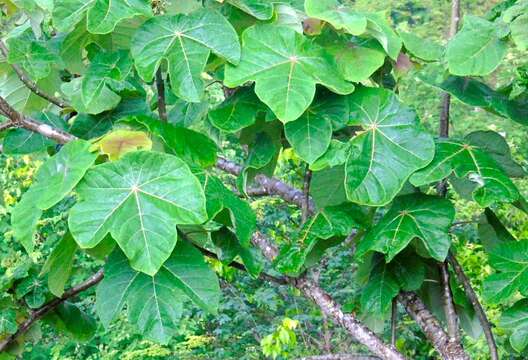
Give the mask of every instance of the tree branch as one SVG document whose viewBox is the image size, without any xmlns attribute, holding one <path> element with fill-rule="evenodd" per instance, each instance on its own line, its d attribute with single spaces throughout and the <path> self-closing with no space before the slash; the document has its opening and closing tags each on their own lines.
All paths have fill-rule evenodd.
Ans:
<svg viewBox="0 0 528 360">
<path fill-rule="evenodd" d="M 326 354 L 324 355 L 317 355 L 304 357 L 299 360 L 376 360 L 380 358 L 379 357 L 359 354 Z"/>
<path fill-rule="evenodd" d="M 168 118 L 167 115 L 165 95 L 165 85 L 162 72 L 161 67 L 159 67 L 156 73 L 155 81 L 156 85 L 158 99 L 157 104 L 159 117 L 163 122 L 167 122 Z"/>
<path fill-rule="evenodd" d="M 475 311 L 484 332 L 490 351 L 491 359 L 494 360 L 499 360 L 497 348 L 494 337 L 492 332 L 490 323 L 483 308 L 479 301 L 477 296 L 471 284 L 469 279 L 464 272 L 462 267 L 459 263 L 454 255 L 450 252 L 448 255 L 448 259 L 458 280 L 463 286 L 466 295 L 470 301 Z"/>
<path fill-rule="evenodd" d="M 6 350 L 8 346 L 14 342 L 18 337 L 28 331 L 35 322 L 52 311 L 58 306 L 67 300 L 92 287 L 99 283 L 104 278 L 103 269 L 100 269 L 99 271 L 83 282 L 64 292 L 61 297 L 53 299 L 31 313 L 28 319 L 23 322 L 19 327 L 16 332 L 0 342 L 0 353 Z"/>
<path fill-rule="evenodd" d="M 1 123 L 0 124 L 0 132 L 13 127 L 16 127 L 16 124 L 9 120 L 10 121 L 8 121 Z"/>
<path fill-rule="evenodd" d="M 386 344 L 375 334 L 357 320 L 353 314 L 345 314 L 335 300 L 314 282 L 305 275 L 298 278 L 290 278 L 290 283 L 303 292 L 305 296 L 311 299 L 318 305 L 322 312 L 336 323 L 344 328 L 359 342 L 367 347 L 370 351 L 383 359 L 404 359 L 403 355 L 398 352 L 393 346 Z M 264 255 L 269 261 L 273 261 L 278 254 L 278 250 L 261 232 L 256 232 L 252 238 L 252 243 L 260 249 Z"/>
<path fill-rule="evenodd" d="M 435 348 L 445 360 L 469 360 L 469 356 L 465 352 L 460 343 L 455 342 L 451 342 L 447 334 L 443 329 L 439 322 L 415 293 L 411 292 L 402 292 L 398 295 L 398 299 L 406 309 L 408 313 L 415 321 L 419 325 L 426 336 L 433 344 Z"/>
<path fill-rule="evenodd" d="M 24 85 L 30 89 L 34 93 L 39 96 L 56 105 L 61 108 L 68 107 L 68 104 L 64 101 L 51 95 L 47 94 L 39 88 L 37 84 L 29 78 L 21 68 L 16 64 L 10 64 L 15 72 Z M 9 52 L 7 47 L 4 42 L 0 38 L 0 51 L 7 60 Z"/>
<path fill-rule="evenodd" d="M 446 315 L 447 325 L 447 332 L 451 341 L 460 343 L 461 341 L 459 326 L 459 320 L 455 309 L 453 296 L 452 291 L 450 285 L 450 277 L 447 263 L 445 261 L 439 264 L 439 273 L 441 281 L 441 286 L 443 294 L 443 301 L 444 311 Z"/>
<path fill-rule="evenodd" d="M 8 102 L 4 98 L 0 96 L 0 109 L 10 120 L 14 125 L 36 132 L 46 137 L 54 140 L 62 144 L 76 139 L 76 137 L 66 132 L 23 115 L 10 106 Z"/>
</svg>

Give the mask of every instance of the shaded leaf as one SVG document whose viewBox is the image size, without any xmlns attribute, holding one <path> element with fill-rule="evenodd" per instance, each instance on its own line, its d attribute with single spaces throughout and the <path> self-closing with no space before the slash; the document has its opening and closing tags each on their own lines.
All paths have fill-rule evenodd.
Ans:
<svg viewBox="0 0 528 360">
<path fill-rule="evenodd" d="M 522 353 L 528 345 L 528 299 L 524 299 L 515 303 L 514 305 L 503 312 L 499 324 L 500 327 L 512 331 L 510 338 L 510 343 L 517 352 Z"/>
<path fill-rule="evenodd" d="M 212 124 L 219 129 L 228 132 L 236 132 L 255 123 L 258 113 L 266 110 L 266 108 L 255 95 L 253 89 L 247 87 L 238 90 L 236 93 L 227 99 L 217 107 L 209 112 L 208 116 Z"/>
<path fill-rule="evenodd" d="M 70 233 L 68 232 L 53 249 L 51 253 L 42 267 L 41 274 L 48 274 L 48 287 L 51 293 L 58 297 L 62 296 L 65 285 L 70 276 L 74 259 L 75 253 L 78 247 Z"/>
</svg>

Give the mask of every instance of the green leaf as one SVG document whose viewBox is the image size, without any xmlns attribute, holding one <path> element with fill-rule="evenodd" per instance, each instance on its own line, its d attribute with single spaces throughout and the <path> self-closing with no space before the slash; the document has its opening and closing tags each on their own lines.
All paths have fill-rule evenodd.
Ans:
<svg viewBox="0 0 528 360">
<path fill-rule="evenodd" d="M 30 76 L 34 80 L 45 78 L 50 74 L 53 64 L 59 62 L 59 57 L 49 49 L 45 42 L 37 40 L 30 29 L 29 29 L 18 36 L 7 39 L 7 44 L 9 48 L 8 61 L 12 64 L 20 64 L 23 68 Z"/>
<path fill-rule="evenodd" d="M 407 51 L 414 56 L 425 61 L 438 61 L 443 56 L 444 50 L 442 46 L 429 39 L 427 40 L 421 38 L 412 33 L 400 31 L 399 34 Z"/>
<path fill-rule="evenodd" d="M 27 252 L 33 252 L 33 238 L 38 220 L 44 210 L 51 208 L 69 194 L 77 184 L 83 177 L 88 168 L 92 166 L 97 156 L 89 152 L 90 143 L 80 140 L 75 140 L 65 145 L 58 154 L 48 159 L 39 169 L 35 177 L 35 181 L 30 188 L 23 196 L 21 200 L 14 208 L 11 215 L 11 223 L 13 227 L 14 237 L 22 243 Z"/>
<path fill-rule="evenodd" d="M 496 202 L 512 202 L 518 199 L 520 195 L 516 187 L 502 169 L 488 153 L 483 149 L 473 144 L 469 141 L 463 141 L 452 139 L 439 139 L 437 142 L 435 156 L 433 160 L 428 166 L 414 174 L 409 181 L 415 186 L 421 186 L 442 180 L 454 172 L 457 177 L 461 178 L 466 177 L 476 184 L 473 193 L 473 197 L 476 202 L 484 208 Z"/>
<path fill-rule="evenodd" d="M 481 215 L 478 226 L 478 236 L 482 243 L 486 252 L 491 252 L 494 247 L 505 242 L 516 241 L 516 238 L 510 233 L 491 209 L 486 208 L 483 214 Z"/>
<path fill-rule="evenodd" d="M 234 6 L 256 18 L 260 20 L 270 20 L 273 15 L 273 0 L 226 0 L 226 2 Z"/>
<path fill-rule="evenodd" d="M 71 335 L 75 340 L 85 342 L 89 340 L 94 336 L 97 329 L 97 324 L 95 319 L 90 315 L 83 311 L 76 305 L 66 301 L 58 305 L 56 309 L 45 317 L 46 321 L 59 330 Z"/>
<path fill-rule="evenodd" d="M 462 29 L 452 38 L 448 44 L 446 54 L 449 70 L 451 74 L 464 76 L 467 75 L 484 76 L 489 74 L 495 70 L 502 60 L 506 53 L 507 49 L 505 40 L 502 40 L 503 35 L 498 25 L 478 17 L 467 15 L 464 19 L 464 23 Z"/>
<path fill-rule="evenodd" d="M 87 1 L 81 0 L 56 1 L 53 10 L 53 22 L 56 28 L 62 32 L 67 32 L 79 22 L 86 17 L 87 21 L 87 28 L 90 33 L 104 34 L 112 32 L 116 26 L 120 21 L 140 15 L 147 16 L 152 16 L 152 13 L 150 1 L 144 0 L 91 0 Z"/>
<path fill-rule="evenodd" d="M 366 34 L 370 35 L 376 39 L 382 46 L 391 59 L 397 60 L 399 54 L 402 46 L 402 41 L 394 31 L 388 21 L 387 21 L 385 12 L 379 12 L 377 13 L 365 13 L 367 20 L 367 29 Z"/>
<path fill-rule="evenodd" d="M 10 309 L 2 309 L 2 311 L 0 314 L 0 334 L 13 334 L 17 331 L 18 327 L 16 320 L 16 313 L 14 310 Z"/>
<path fill-rule="evenodd" d="M 334 61 L 323 49 L 292 29 L 286 27 L 270 25 L 256 25 L 245 30 L 242 36 L 242 56 L 239 66 L 227 65 L 225 72 L 225 86 L 234 87 L 242 85 L 249 81 L 255 81 L 255 92 L 260 99 L 271 108 L 280 121 L 285 123 L 296 119 L 301 116 L 311 103 L 315 94 L 316 84 L 321 84 L 339 94 L 348 94 L 354 90 L 354 86 L 346 82 L 340 74 Z"/>
<path fill-rule="evenodd" d="M 389 264 L 386 264 L 381 257 L 371 272 L 368 282 L 361 292 L 360 304 L 364 313 L 369 313 L 374 315 L 380 317 L 386 314 L 390 311 L 392 303 L 392 299 L 397 296 L 400 291 L 400 287 L 397 280 L 396 275 L 392 270 Z"/>
<path fill-rule="evenodd" d="M 326 152 L 314 162 L 310 166 L 310 170 L 315 171 L 320 171 L 327 168 L 341 165 L 345 164 L 346 160 L 348 156 L 348 151 L 350 146 L 349 143 L 344 143 L 338 140 L 332 139 L 328 148 Z M 343 181 L 344 184 L 344 178 Z"/>
<path fill-rule="evenodd" d="M 117 82 L 123 82 L 128 75 L 132 66 L 132 62 L 126 51 L 120 51 L 112 53 L 98 52 L 92 59 L 91 63 L 82 79 L 80 96 L 84 107 L 76 110 L 93 114 L 99 113 L 92 109 L 97 108 L 97 104 L 105 101 L 106 98 L 113 98 L 115 102 L 114 106 L 110 106 L 111 109 L 116 106 L 122 98 L 115 93 Z"/>
<path fill-rule="evenodd" d="M 511 34 L 512 38 L 517 47 L 522 51 L 526 51 L 528 48 L 528 13 L 519 16 L 510 24 Z"/>
<path fill-rule="evenodd" d="M 253 125 L 256 121 L 258 113 L 266 110 L 266 108 L 255 95 L 253 89 L 246 87 L 239 90 L 213 110 L 208 113 L 209 119 L 214 126 L 221 130 L 231 133 L 236 132 L 246 127 Z"/>
<path fill-rule="evenodd" d="M 383 49 L 380 45 L 371 41 L 344 42 L 338 39 L 334 44 L 325 47 L 334 57 L 337 64 L 346 81 L 360 82 L 368 79 L 377 70 L 384 64 L 386 55 Z"/>
<path fill-rule="evenodd" d="M 394 94 L 387 90 L 371 88 L 362 88 L 349 97 L 350 111 L 350 125 L 357 125 L 362 126 L 364 131 L 351 140 L 352 145 L 360 147 L 360 151 L 351 153 L 347 159 L 345 185 L 348 200 L 361 204 L 373 206 L 379 206 L 387 204 L 396 196 L 412 173 L 425 166 L 434 158 L 434 142 L 432 136 L 425 132 L 421 127 L 415 113 L 400 102 Z"/>
<path fill-rule="evenodd" d="M 332 124 L 346 124 L 348 119 L 349 111 L 348 105 L 346 98 L 337 96 L 329 96 L 312 103 L 302 116 L 296 120 L 286 123 L 284 127 L 286 137 L 295 151 L 302 159 L 311 164 L 326 152 L 330 144 L 332 133 Z"/>
<path fill-rule="evenodd" d="M 210 219 L 214 218 L 223 209 L 228 209 L 230 213 L 230 223 L 222 222 L 225 225 L 232 228 L 242 246 L 248 248 L 250 244 L 251 237 L 256 229 L 256 216 L 250 205 L 245 201 L 241 199 L 228 189 L 223 184 L 217 177 L 212 176 L 208 176 L 205 180 L 205 190 L 207 202 L 207 212 Z"/>
<path fill-rule="evenodd" d="M 517 352 L 522 353 L 528 345 L 528 299 L 524 299 L 517 302 L 511 307 L 504 311 L 500 319 L 499 326 L 504 329 L 512 331 L 510 338 L 510 343 Z"/>
<path fill-rule="evenodd" d="M 9 130 L 3 140 L 3 153 L 13 155 L 29 154 L 46 150 L 48 146 L 53 146 L 55 142 L 35 132 L 21 128 Z M 45 124 L 47 124 L 62 130 L 65 130 L 66 124 L 61 117 L 52 113 L 42 112 L 35 118 Z"/>
<path fill-rule="evenodd" d="M 137 123 L 145 127 L 150 132 L 158 136 L 165 144 L 168 149 L 173 153 L 189 163 L 198 165 L 202 167 L 208 167 L 212 166 L 216 163 L 218 147 L 209 137 L 201 133 L 185 128 L 176 126 L 162 122 L 154 118 L 146 116 L 136 116 L 126 119 L 121 119 L 126 122 Z"/>
<path fill-rule="evenodd" d="M 147 82 L 152 81 L 154 75 L 163 59 L 167 61 L 172 89 L 175 94 L 185 100 L 192 102 L 200 102 L 203 95 L 204 85 L 201 75 L 204 70 L 211 51 L 216 55 L 221 57 L 234 64 L 238 63 L 240 56 L 240 47 L 237 34 L 228 21 L 220 14 L 211 10 L 201 9 L 188 15 L 158 16 L 147 21 L 137 31 L 132 41 L 131 52 L 135 62 L 135 66 L 141 78 Z"/>
<path fill-rule="evenodd" d="M 121 97 L 109 88 L 105 86 L 101 88 L 98 96 L 92 99 L 92 102 L 88 104 L 88 108 L 84 102 L 82 92 L 82 78 L 74 78 L 71 82 L 65 83 L 61 86 L 62 92 L 68 95 L 71 105 L 78 113 L 97 114 L 114 109 L 119 104 Z"/>
<path fill-rule="evenodd" d="M 70 276 L 74 259 L 75 253 L 78 247 L 70 233 L 68 232 L 53 249 L 42 268 L 41 275 L 48 274 L 48 287 L 51 293 L 58 297 L 62 296 L 65 285 Z"/>
<path fill-rule="evenodd" d="M 476 131 L 467 135 L 466 138 L 470 143 L 475 145 L 487 152 L 506 173 L 509 177 L 522 177 L 526 176 L 526 173 L 522 167 L 513 160 L 509 146 L 504 137 L 493 131 Z"/>
<path fill-rule="evenodd" d="M 209 103 L 205 101 L 198 103 L 187 102 L 183 100 L 178 99 L 172 107 L 168 113 L 168 120 L 171 124 L 182 127 L 188 127 L 204 119 L 208 112 L 209 108 Z"/>
<path fill-rule="evenodd" d="M 39 278 L 35 273 L 31 273 L 28 277 L 24 278 L 21 282 L 17 284 L 15 291 L 15 295 L 18 300 L 23 298 L 28 306 L 32 309 L 36 309 L 40 307 L 45 303 L 46 299 L 46 287 L 44 283 L 44 280 Z"/>
<path fill-rule="evenodd" d="M 353 35 L 361 35 L 366 31 L 367 25 L 367 20 L 364 15 L 355 11 L 349 6 L 342 4 L 336 0 L 306 0 L 304 4 L 307 16 L 323 20 L 331 24 L 337 30 L 343 30 Z"/>
<path fill-rule="evenodd" d="M 438 197 L 421 194 L 412 194 L 396 198 L 391 208 L 376 225 L 365 236 L 358 245 L 357 256 L 361 256 L 367 252 L 372 250 L 384 253 L 388 263 L 415 238 L 419 238 L 427 251 L 433 258 L 439 261 L 445 260 L 450 246 L 449 230 L 454 219 L 455 211 L 450 201 Z"/>
<path fill-rule="evenodd" d="M 199 251 L 184 241 L 179 241 L 172 255 L 163 265 L 157 275 L 149 276 L 135 271 L 129 266 L 126 258 L 118 249 L 111 254 L 105 267 L 105 278 L 99 285 L 96 292 L 96 311 L 105 327 L 116 317 L 126 302 L 129 320 L 138 326 L 139 330 L 148 337 L 161 343 L 167 343 L 179 328 L 178 322 L 181 316 L 183 302 L 186 296 L 205 310 L 215 314 L 219 303 L 220 290 L 217 278 L 215 274 L 204 261 L 203 257 Z"/>
<path fill-rule="evenodd" d="M 441 75 L 435 74 L 434 69 L 430 73 L 422 74 L 419 78 L 428 84 L 439 88 L 449 93 L 461 101 L 471 106 L 477 106 L 503 117 L 509 118 L 521 124 L 528 125 L 528 100 L 521 98 L 511 100 L 508 95 L 494 90 L 487 85 L 475 79 L 454 76 L 450 76 L 446 79 Z"/>
<path fill-rule="evenodd" d="M 199 224 L 206 220 L 204 193 L 198 180 L 183 161 L 174 156 L 160 153 L 140 151 L 126 154 L 118 161 L 99 165 L 86 173 L 84 180 L 76 187 L 82 200 L 71 209 L 69 219 L 69 228 L 81 248 L 91 248 L 96 246 L 109 231 L 130 260 L 132 268 L 150 275 L 155 274 L 171 253 L 176 243 L 177 234 L 175 224 Z"/>
<path fill-rule="evenodd" d="M 528 239 L 523 241 L 503 243 L 493 248 L 490 253 L 490 265 L 499 272 L 491 275 L 485 279 L 483 295 L 491 304 L 504 303 L 508 301 L 518 292 L 525 296 L 528 296 Z"/>
<path fill-rule="evenodd" d="M 310 189 L 310 193 L 318 209 L 322 209 L 328 206 L 338 205 L 346 201 L 345 182 L 345 171 L 344 166 L 335 166 L 319 171 L 313 172 Z"/>
</svg>

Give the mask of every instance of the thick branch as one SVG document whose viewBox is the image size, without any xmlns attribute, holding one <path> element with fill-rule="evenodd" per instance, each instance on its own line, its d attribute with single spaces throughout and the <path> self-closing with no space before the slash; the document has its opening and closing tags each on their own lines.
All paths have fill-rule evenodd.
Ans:
<svg viewBox="0 0 528 360">
<path fill-rule="evenodd" d="M 25 116 L 20 113 L 10 106 L 8 102 L 4 98 L 0 96 L 0 110 L 9 118 L 11 122 L 17 126 L 36 132 L 46 137 L 54 140 L 60 143 L 65 143 L 70 141 L 76 139 L 76 137 L 68 133 L 47 124 L 45 124 Z"/>
<path fill-rule="evenodd" d="M 14 342 L 18 337 L 28 331 L 35 322 L 49 313 L 65 301 L 90 288 L 99 283 L 104 278 L 103 269 L 100 269 L 99 271 L 83 282 L 65 292 L 61 297 L 53 299 L 31 313 L 28 319 L 23 322 L 19 327 L 16 332 L 0 342 L 0 353 L 6 350 L 8 346 Z"/>
<path fill-rule="evenodd" d="M 322 289 L 312 280 L 305 276 L 298 278 L 290 278 L 291 284 L 303 292 L 305 296 L 313 300 L 319 307 L 324 314 L 343 327 L 359 342 L 367 347 L 371 352 L 384 359 L 405 359 L 393 346 L 386 344 L 375 334 L 357 320 L 353 314 L 346 314 L 341 310 L 340 305 L 336 303 L 334 299 Z M 252 239 L 253 244 L 259 248 L 267 259 L 271 261 L 278 255 L 278 249 L 263 234 L 256 232 Z"/>
<path fill-rule="evenodd" d="M 358 354 L 327 354 L 323 355 L 319 355 L 304 357 L 299 360 L 375 360 L 379 359 L 378 357 L 366 355 Z"/>
<path fill-rule="evenodd" d="M 39 88 L 37 84 L 31 80 L 19 66 L 15 64 L 10 64 L 20 80 L 34 93 L 39 96 L 56 105 L 59 107 L 64 108 L 68 106 L 66 102 L 51 95 L 47 94 Z M 9 51 L 4 42 L 0 39 L 0 51 L 4 56 L 7 60 Z"/>
<path fill-rule="evenodd" d="M 166 104 L 165 97 L 165 85 L 162 72 L 161 67 L 157 69 L 155 81 L 157 92 L 158 102 L 157 100 L 158 113 L 160 118 L 163 122 L 167 122 L 168 117 L 167 116 Z"/>
<path fill-rule="evenodd" d="M 398 297 L 399 302 L 404 305 L 409 314 L 421 328 L 425 335 L 433 344 L 435 348 L 445 360 L 469 360 L 469 356 L 465 352 L 460 343 L 450 341 L 448 336 L 441 326 L 439 322 L 426 307 L 416 294 L 412 292 L 401 292 Z"/>
<path fill-rule="evenodd" d="M 497 348 L 490 324 L 485 312 L 481 305 L 469 279 L 464 272 L 462 267 L 452 253 L 449 252 L 448 259 L 458 280 L 462 285 L 465 291 L 465 293 L 475 310 L 476 314 L 483 329 L 490 351 L 491 360 L 498 360 L 499 358 Z"/>
</svg>

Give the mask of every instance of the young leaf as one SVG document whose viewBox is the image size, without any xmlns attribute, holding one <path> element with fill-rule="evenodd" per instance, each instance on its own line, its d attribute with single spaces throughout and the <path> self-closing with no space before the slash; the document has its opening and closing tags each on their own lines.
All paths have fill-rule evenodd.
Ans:
<svg viewBox="0 0 528 360">
<path fill-rule="evenodd" d="M 161 343 L 166 343 L 178 331 L 178 321 L 181 316 L 183 302 L 186 296 L 208 312 L 216 313 L 219 301 L 220 291 L 218 280 L 215 274 L 204 261 L 203 257 L 199 251 L 184 241 L 179 241 L 172 255 L 163 265 L 156 275 L 150 276 L 134 271 L 128 264 L 127 259 L 118 249 L 111 254 L 105 267 L 105 278 L 99 285 L 96 292 L 96 312 L 106 328 L 127 303 L 128 316 L 131 322 L 136 324 L 140 330 L 148 337 Z"/>
<path fill-rule="evenodd" d="M 55 247 L 43 266 L 41 271 L 41 275 L 48 273 L 48 287 L 51 293 L 58 297 L 62 296 L 65 285 L 70 276 L 74 259 L 75 253 L 78 247 L 70 233 L 68 232 L 59 242 Z"/>
<path fill-rule="evenodd" d="M 278 118 L 284 123 L 298 119 L 314 99 L 316 84 L 321 84 L 339 94 L 350 94 L 354 89 L 353 85 L 345 81 L 337 69 L 335 62 L 323 49 L 292 29 L 268 24 L 253 26 L 245 30 L 242 36 L 242 55 L 240 64 L 236 66 L 227 65 L 225 72 L 225 84 L 230 87 L 240 86 L 249 81 L 255 81 L 255 93 L 265 104 L 269 106 Z"/>
<path fill-rule="evenodd" d="M 462 28 L 457 34 L 448 44 L 446 54 L 449 70 L 451 74 L 463 76 L 468 75 L 480 76 L 487 75 L 494 71 L 500 63 L 506 53 L 506 42 L 502 40 L 503 34 L 501 27 L 495 23 L 490 22 L 484 19 L 469 15 L 464 17 L 464 23 Z"/>
<path fill-rule="evenodd" d="M 342 29 L 353 35 L 361 35 L 366 31 L 367 25 L 367 20 L 364 15 L 355 11 L 350 7 L 340 3 L 336 0 L 306 0 L 304 4 L 307 16 L 323 20 L 331 24 L 335 29 L 340 30 Z"/>
<path fill-rule="evenodd" d="M 407 51 L 414 56 L 425 61 L 438 61 L 442 57 L 444 50 L 440 45 L 430 40 L 426 40 L 419 37 L 412 33 L 400 31 L 399 34 Z"/>
<path fill-rule="evenodd" d="M 528 299 L 522 299 L 514 304 L 514 305 L 503 312 L 498 326 L 506 330 L 510 330 L 513 332 L 510 336 L 510 343 L 517 352 L 522 353 L 528 345 Z"/>
<path fill-rule="evenodd" d="M 485 281 L 483 295 L 489 302 L 495 304 L 508 302 L 518 291 L 524 296 L 528 296 L 528 240 L 514 242 L 508 242 L 497 246 L 492 249 L 490 253 L 490 265 L 500 273 L 490 275 Z"/>
<path fill-rule="evenodd" d="M 151 3 L 146 0 L 114 0 L 110 1 L 106 0 L 68 0 L 68 1 L 56 1 L 53 8 L 53 23 L 58 30 L 62 32 L 68 32 L 79 22 L 86 17 L 87 21 L 87 28 L 90 33 L 104 34 L 112 32 L 118 23 L 123 20 L 139 15 L 148 16 L 152 16 Z"/>
<path fill-rule="evenodd" d="M 396 196 L 412 173 L 425 166 L 434 158 L 434 142 L 432 136 L 422 130 L 415 113 L 400 102 L 394 94 L 387 90 L 370 88 L 362 88 L 349 97 L 350 111 L 350 125 L 357 125 L 362 126 L 364 130 L 351 140 L 352 144 L 360 147 L 361 152 L 352 152 L 347 159 L 345 185 L 348 199 L 359 204 L 378 206 L 387 204 Z"/>
<path fill-rule="evenodd" d="M 433 258 L 439 261 L 445 260 L 450 246 L 449 230 L 455 215 L 455 209 L 449 200 L 422 194 L 413 194 L 397 197 L 391 208 L 374 228 L 368 232 L 358 245 L 357 256 L 361 256 L 367 252 L 372 250 L 384 253 L 388 263 L 415 238 L 419 238 L 427 251 Z"/>
<path fill-rule="evenodd" d="M 198 224 L 206 220 L 204 193 L 198 180 L 183 161 L 174 156 L 160 153 L 140 151 L 126 154 L 118 161 L 99 165 L 89 171 L 77 189 L 82 200 L 71 209 L 69 217 L 69 228 L 81 248 L 93 248 L 110 232 L 129 259 L 133 268 L 153 276 L 170 255 L 176 244 L 177 233 L 175 224 Z"/>
<path fill-rule="evenodd" d="M 172 89 L 175 94 L 185 100 L 192 102 L 199 102 L 203 96 L 204 86 L 201 75 L 204 70 L 211 51 L 215 54 L 236 65 L 240 58 L 240 47 L 237 34 L 228 21 L 220 14 L 211 10 L 202 9 L 187 15 L 165 16 L 157 16 L 144 23 L 137 31 L 132 41 L 131 51 L 138 73 L 143 80 L 150 82 L 163 59 L 167 61 Z"/>
<path fill-rule="evenodd" d="M 484 208 L 496 202 L 512 202 L 518 199 L 520 195 L 516 187 L 502 169 L 488 153 L 483 149 L 473 144 L 469 141 L 461 141 L 453 139 L 439 139 L 437 142 L 435 155 L 433 161 L 426 167 L 417 172 L 411 177 L 410 182 L 415 186 L 421 186 L 442 180 L 454 172 L 458 178 L 467 177 L 477 186 L 473 192 L 473 197 L 476 202 Z"/>
</svg>

